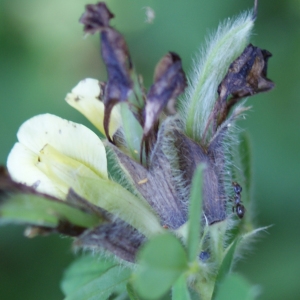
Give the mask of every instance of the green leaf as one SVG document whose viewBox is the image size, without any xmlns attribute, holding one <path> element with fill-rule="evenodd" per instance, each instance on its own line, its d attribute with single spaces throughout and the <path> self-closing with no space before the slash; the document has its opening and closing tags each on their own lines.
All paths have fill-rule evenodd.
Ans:
<svg viewBox="0 0 300 300">
<path fill-rule="evenodd" d="M 98 257 L 88 256 L 83 256 L 71 264 L 65 272 L 63 278 L 61 285 L 61 289 L 65 295 L 69 295 L 84 285 L 99 277 L 108 270 L 113 267 L 117 265 L 116 262 L 111 261 L 108 259 L 102 259 Z"/>
<path fill-rule="evenodd" d="M 164 295 L 181 274 L 187 270 L 187 257 L 184 249 L 179 240 L 174 236 L 168 233 L 166 233 L 155 237 L 148 242 L 141 250 L 138 256 L 138 262 L 139 266 L 136 274 L 134 283 L 137 291 L 141 296 L 150 299 L 156 299 Z"/>
<path fill-rule="evenodd" d="M 256 293 L 256 288 L 252 287 L 241 275 L 237 274 L 231 274 L 231 275 L 225 278 L 225 279 L 220 286 L 219 290 L 215 298 L 212 299 L 219 300 L 254 300 L 256 297 L 257 291 Z"/>
<path fill-rule="evenodd" d="M 105 271 L 98 277 L 87 282 L 71 293 L 66 296 L 65 300 L 104 300 L 113 295 L 123 294 L 126 289 L 126 285 L 130 277 L 131 271 L 123 266 L 117 265 L 109 268 Z"/>
<path fill-rule="evenodd" d="M 130 299 L 131 300 L 140 300 L 140 299 L 137 294 L 132 285 L 133 284 L 128 283 L 127 286 L 127 292 Z"/>
<path fill-rule="evenodd" d="M 186 278 L 183 273 L 175 283 L 173 286 L 172 291 L 172 300 L 191 300 L 187 285 Z"/>
<path fill-rule="evenodd" d="M 218 293 L 218 291 L 220 287 L 220 285 L 224 279 L 231 271 L 235 256 L 239 246 L 247 240 L 251 238 L 255 235 L 262 231 L 264 231 L 270 227 L 271 226 L 266 226 L 268 227 L 264 227 L 258 228 L 246 234 L 236 238 L 227 249 L 226 253 L 224 257 L 221 265 L 218 271 L 218 272 L 213 293 L 213 299 L 216 299 L 214 298 Z"/>
<path fill-rule="evenodd" d="M 109 297 L 109 300 L 128 300 L 128 296 L 127 292 L 123 293 L 117 295 L 113 294 L 113 295 Z"/>
<path fill-rule="evenodd" d="M 203 165 L 199 165 L 196 170 L 193 177 L 191 191 L 189 210 L 188 233 L 187 243 L 188 253 L 188 259 L 190 263 L 195 260 L 197 256 L 199 251 L 200 235 L 201 228 L 202 206 L 202 174 L 204 166 Z"/>
<path fill-rule="evenodd" d="M 72 224 L 75 225 L 88 228 L 98 225 L 101 221 L 97 215 L 89 214 L 71 206 L 64 202 L 50 198 L 46 198 L 39 194 L 19 193 L 21 192 L 14 193 L 10 192 L 0 205 L 0 223 L 7 223 L 11 222 L 24 224 L 24 223 L 33 225 L 54 228 L 58 225 L 60 221 L 67 221 Z"/>
<path fill-rule="evenodd" d="M 214 300 L 214 296 L 217 294 L 219 287 L 220 284 L 229 273 L 230 273 L 234 259 L 235 252 L 237 247 L 241 241 L 242 239 L 240 236 L 238 239 L 237 237 L 227 249 L 227 251 L 224 257 L 221 265 L 218 271 L 217 277 L 215 283 L 215 285 L 213 293 L 213 298 Z"/>
</svg>

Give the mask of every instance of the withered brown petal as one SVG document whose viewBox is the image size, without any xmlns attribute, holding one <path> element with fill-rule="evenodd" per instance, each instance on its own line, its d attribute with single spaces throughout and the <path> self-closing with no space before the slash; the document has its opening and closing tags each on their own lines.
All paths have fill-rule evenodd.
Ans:
<svg viewBox="0 0 300 300">
<path fill-rule="evenodd" d="M 104 2 L 99 2 L 96 4 L 90 4 L 85 6 L 86 10 L 81 17 L 79 21 L 80 23 L 84 24 L 84 32 L 88 33 L 93 34 L 98 31 L 99 31 L 104 27 L 108 27 L 110 19 L 114 17 L 114 16 L 109 10 Z"/>
<path fill-rule="evenodd" d="M 166 108 L 169 102 L 173 102 L 184 90 L 187 84 L 186 81 L 186 77 L 184 71 L 183 71 L 180 57 L 176 53 L 170 52 L 164 56 L 157 65 L 155 70 L 154 79 L 154 83 L 151 87 L 149 92 L 148 92 L 146 104 L 145 108 L 144 137 L 147 137 L 157 122 L 160 114 L 164 108 Z"/>
<path fill-rule="evenodd" d="M 243 98 L 262 92 L 268 91 L 274 88 L 274 84 L 271 80 L 267 78 L 267 66 L 268 60 L 272 55 L 267 50 L 263 50 L 250 44 L 244 49 L 242 54 L 231 64 L 226 75 L 218 87 L 218 93 L 219 95 L 205 131 L 206 133 L 212 120 L 213 122 L 213 130 L 214 132 L 221 123 L 226 119 L 232 107 Z M 230 95 L 233 96 L 228 100 L 227 100 Z"/>
<path fill-rule="evenodd" d="M 272 53 L 249 44 L 242 53 L 230 66 L 227 74 L 221 83 L 218 90 L 221 99 L 225 101 L 227 97 L 231 94 L 235 98 L 240 98 L 250 96 L 260 92 L 268 91 L 274 87 L 274 83 L 266 77 L 267 75 L 267 62 Z"/>
<path fill-rule="evenodd" d="M 101 54 L 107 69 L 108 77 L 108 81 L 105 88 L 104 95 L 104 103 L 105 107 L 104 118 L 104 131 L 109 141 L 112 142 L 108 129 L 109 125 L 111 111 L 116 104 L 127 100 L 129 92 L 131 91 L 133 85 L 131 80 L 129 71 L 132 67 L 131 61 L 126 43 L 121 34 L 109 26 L 109 22 L 114 16 L 108 9 L 104 2 L 100 2 L 94 5 L 86 5 L 86 11 L 79 20 L 84 26 L 84 31 L 92 34 L 98 31 L 101 31 Z"/>
<path fill-rule="evenodd" d="M 108 81 L 105 87 L 104 96 L 105 113 L 104 118 L 104 129 L 107 137 L 110 141 L 110 139 L 108 131 L 109 121 L 111 111 L 115 104 L 126 101 L 128 98 L 129 93 L 132 89 L 132 82 L 130 78 L 130 74 L 129 70 L 132 68 L 130 57 L 126 43 L 122 35 L 115 30 L 111 28 L 107 28 L 101 31 L 101 40 L 102 46 L 101 51 L 102 57 L 107 69 L 108 77 Z"/>
</svg>

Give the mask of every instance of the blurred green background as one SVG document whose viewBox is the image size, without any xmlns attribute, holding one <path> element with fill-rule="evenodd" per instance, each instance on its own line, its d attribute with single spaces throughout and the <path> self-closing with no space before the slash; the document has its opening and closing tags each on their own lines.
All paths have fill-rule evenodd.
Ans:
<svg viewBox="0 0 300 300">
<path fill-rule="evenodd" d="M 269 76 L 277 85 L 272 92 L 252 97 L 248 103 L 254 106 L 246 121 L 239 123 L 251 135 L 253 152 L 253 189 L 257 222 L 259 226 L 274 225 L 254 245 L 237 265 L 237 270 L 245 275 L 252 283 L 261 286 L 262 293 L 259 299 L 300 299 L 300 201 L 299 196 L 300 188 L 300 108 L 299 83 L 300 65 L 299 61 L 300 45 L 300 0 L 265 0 L 260 2 L 258 18 L 251 42 L 274 53 L 269 65 Z M 48 112 L 90 126 L 84 118 L 64 102 L 65 94 L 83 78 L 90 77 L 105 80 L 106 73 L 99 56 L 98 36 L 83 39 L 82 26 L 77 22 L 88 0 L 0 0 L 0 163 L 5 164 L 7 156 L 16 139 L 16 133 L 21 123 L 36 114 Z M 183 60 L 184 69 L 189 73 L 195 54 L 204 42 L 205 36 L 217 28 L 218 22 L 252 7 L 252 0 L 112 0 L 107 2 L 116 16 L 112 24 L 125 35 L 136 68 L 143 74 L 147 87 L 150 83 L 155 64 L 169 50 L 177 52 Z M 12 226 L 0 227 L 0 299 L 63 299 L 58 285 L 64 269 L 74 258 L 71 248 L 71 240 L 53 236 L 30 240 L 23 237 L 23 228 Z M 145 23 L 145 9 L 148 5 L 155 11 L 156 16 L 152 24 Z"/>
</svg>

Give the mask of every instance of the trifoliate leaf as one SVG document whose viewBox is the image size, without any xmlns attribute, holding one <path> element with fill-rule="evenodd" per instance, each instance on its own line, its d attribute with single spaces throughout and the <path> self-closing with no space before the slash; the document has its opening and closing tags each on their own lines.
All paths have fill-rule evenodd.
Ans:
<svg viewBox="0 0 300 300">
<path fill-rule="evenodd" d="M 61 285 L 61 289 L 66 296 L 73 293 L 80 288 L 85 285 L 98 278 L 110 269 L 117 265 L 117 263 L 106 258 L 95 257 L 91 256 L 83 256 L 71 264 L 65 272 L 63 278 Z"/>
<path fill-rule="evenodd" d="M 188 289 L 186 279 L 187 278 L 183 275 L 181 275 L 177 280 L 173 286 L 172 291 L 172 300 L 190 300 L 191 298 Z"/>
<path fill-rule="evenodd" d="M 104 300 L 113 295 L 123 294 L 126 290 L 126 285 L 130 277 L 131 271 L 123 266 L 116 265 L 109 268 L 101 274 L 96 278 L 92 280 L 92 276 L 89 277 L 91 280 L 87 282 L 66 296 L 65 300 Z"/>
<path fill-rule="evenodd" d="M 143 297 L 150 299 L 156 299 L 164 295 L 171 287 L 174 282 L 178 279 L 181 274 L 187 270 L 187 256 L 183 247 L 178 239 L 173 235 L 166 233 L 153 238 L 141 250 L 138 256 L 138 262 L 139 266 L 135 277 L 134 284 L 138 293 Z"/>
</svg>

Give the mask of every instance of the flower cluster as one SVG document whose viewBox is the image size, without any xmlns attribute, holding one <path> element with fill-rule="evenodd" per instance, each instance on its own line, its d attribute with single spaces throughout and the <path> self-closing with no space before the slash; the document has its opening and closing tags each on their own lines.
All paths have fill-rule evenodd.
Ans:
<svg viewBox="0 0 300 300">
<path fill-rule="evenodd" d="M 66 97 L 67 103 L 83 114 L 107 139 L 101 139 L 85 126 L 48 114 L 38 115 L 25 122 L 18 131 L 18 141 L 10 152 L 7 163 L 9 175 L 1 171 L 0 189 L 3 195 L 0 208 L 2 219 L 32 225 L 27 231 L 28 236 L 53 232 L 58 232 L 75 237 L 75 245 L 86 249 L 105 250 L 128 262 L 135 263 L 137 251 L 147 240 L 166 231 L 176 234 L 185 244 L 188 239 L 189 208 L 191 199 L 192 180 L 199 165 L 204 166 L 202 177 L 202 194 L 198 195 L 203 204 L 198 211 L 202 237 L 197 249 L 197 261 L 204 264 L 208 259 L 219 257 L 219 265 L 224 257 L 224 236 L 228 226 L 228 220 L 232 218 L 230 196 L 240 186 L 236 183 L 232 184 L 239 176 L 234 175 L 232 159 L 236 121 L 248 108 L 243 106 L 245 97 L 272 89 L 274 85 L 267 77 L 267 61 L 272 54 L 247 43 L 257 11 L 243 14 L 232 22 L 221 25 L 195 68 L 194 76 L 187 82 L 178 53 L 168 52 L 156 66 L 153 83 L 148 92 L 143 88 L 141 76 L 136 73 L 125 41 L 121 34 L 110 25 L 111 14 L 105 3 L 100 3 L 86 6 L 86 11 L 80 19 L 86 33 L 100 33 L 102 57 L 107 69 L 108 78 L 106 83 L 90 78 L 82 80 Z M 116 179 L 106 166 L 108 158 L 113 162 L 118 175 Z M 176 99 L 186 90 L 179 107 Z M 239 207 L 244 207 L 241 203 L 241 188 L 238 192 Z M 16 213 L 15 204 L 24 212 Z M 242 218 L 245 210 L 237 215 Z"/>
</svg>

